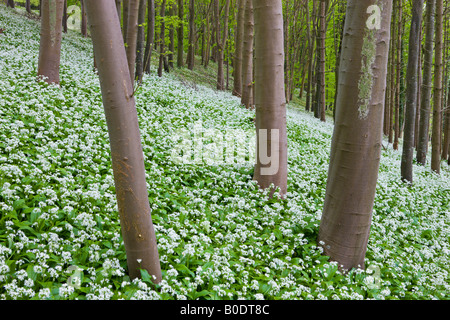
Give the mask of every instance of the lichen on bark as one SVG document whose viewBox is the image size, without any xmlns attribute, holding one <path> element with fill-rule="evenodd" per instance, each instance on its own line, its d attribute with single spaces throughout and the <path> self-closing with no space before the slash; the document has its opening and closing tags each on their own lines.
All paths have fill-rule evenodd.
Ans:
<svg viewBox="0 0 450 320">
<path fill-rule="evenodd" d="M 373 65 L 375 61 L 376 53 L 376 47 L 375 30 L 367 30 L 363 40 L 361 55 L 361 74 L 360 79 L 358 83 L 358 88 L 359 92 L 358 96 L 359 108 L 359 114 L 360 118 L 364 119 L 368 116 L 369 112 L 370 99 L 371 99 L 373 83 L 374 83 L 373 74 Z"/>
</svg>

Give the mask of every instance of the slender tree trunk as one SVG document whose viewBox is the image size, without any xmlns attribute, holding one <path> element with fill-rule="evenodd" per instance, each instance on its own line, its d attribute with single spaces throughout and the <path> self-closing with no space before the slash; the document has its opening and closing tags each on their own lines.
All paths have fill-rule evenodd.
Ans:
<svg viewBox="0 0 450 320">
<path fill-rule="evenodd" d="M 67 0 L 64 0 L 63 11 L 63 19 L 62 17 L 63 31 L 65 33 L 67 33 L 68 29 L 67 21 L 68 17 L 67 12 Z M 28 11 L 28 6 L 27 8 L 27 12 L 31 13 L 31 7 L 30 0 L 27 0 L 27 7 L 29 4 L 30 6 Z"/>
<path fill-rule="evenodd" d="M 14 0 L 6 0 L 6 6 L 8 7 L 15 8 L 15 4 Z"/>
<path fill-rule="evenodd" d="M 223 34 L 221 38 L 220 25 L 218 21 L 216 25 L 217 39 L 217 51 L 218 57 L 217 62 L 218 66 L 217 85 L 217 90 L 225 90 L 224 67 L 224 55 L 225 47 L 228 35 L 228 19 L 230 4 L 230 0 L 226 0 L 224 18 Z M 216 17 L 219 22 L 220 20 L 219 1 L 215 0 L 216 6 Z"/>
<path fill-rule="evenodd" d="M 430 113 L 430 103 L 431 95 L 432 75 L 433 53 L 433 47 L 435 28 L 434 22 L 435 20 L 436 0 L 427 0 L 426 10 L 427 8 L 426 19 L 426 30 L 424 52 L 424 62 L 421 92 L 419 133 L 417 151 L 416 157 L 418 164 L 425 165 L 428 148 L 429 135 Z"/>
<path fill-rule="evenodd" d="M 308 74 L 307 91 L 305 107 L 305 111 L 310 111 L 311 107 L 311 95 L 313 79 L 313 70 L 314 52 L 315 36 L 311 29 L 311 21 L 310 16 L 309 5 L 307 2 L 306 15 L 307 30 L 308 42 Z M 315 6 L 313 0 L 313 13 Z M 313 15 L 314 17 L 314 12 Z"/>
<path fill-rule="evenodd" d="M 364 268 L 364 261 L 369 235 L 381 153 L 383 117 L 390 32 L 390 23 L 392 8 L 392 0 L 348 0 L 340 67 L 340 89 L 338 94 L 336 119 L 331 148 L 329 169 L 326 193 L 318 240 L 326 255 L 333 261 L 337 261 L 342 271 L 356 267 Z"/>
<path fill-rule="evenodd" d="M 137 43 L 138 26 L 139 6 L 139 0 L 129 0 L 128 15 L 127 24 L 128 22 L 127 31 L 127 35 L 126 39 L 127 43 L 126 50 L 128 62 L 130 77 L 133 84 L 134 84 L 135 78 L 136 59 Z"/>
<path fill-rule="evenodd" d="M 31 13 L 31 0 L 26 0 L 25 5 L 26 11 L 29 13 Z"/>
<path fill-rule="evenodd" d="M 178 16 L 180 23 L 177 30 L 177 38 L 178 42 L 177 53 L 177 66 L 179 67 L 183 67 L 184 63 L 183 59 L 184 59 L 184 28 L 184 0 L 178 0 Z"/>
<path fill-rule="evenodd" d="M 255 88 L 256 126 L 257 147 L 254 179 L 262 189 L 267 189 L 273 184 L 275 188 L 279 188 L 280 195 L 284 196 L 287 191 L 287 143 L 286 120 L 286 105 L 284 85 L 284 52 L 283 19 L 282 0 L 259 0 L 254 2 L 255 40 Z M 275 190 L 271 189 L 272 196 Z"/>
<path fill-rule="evenodd" d="M 325 56 L 326 50 L 325 46 L 326 34 L 326 16 L 327 0 L 320 0 L 320 20 L 319 37 L 318 41 L 319 45 L 319 69 L 318 86 L 319 92 L 318 107 L 320 121 L 326 122 L 325 115 L 326 94 L 325 81 L 325 62 L 326 64 Z"/>
<path fill-rule="evenodd" d="M 396 0 L 397 8 L 398 23 L 397 28 L 397 54 L 396 65 L 397 63 L 396 71 L 396 75 L 397 79 L 396 84 L 395 109 L 394 137 L 393 149 L 397 151 L 399 146 L 400 130 L 400 115 L 401 93 L 401 89 L 402 57 L 402 31 L 403 19 L 402 0 Z"/>
<path fill-rule="evenodd" d="M 234 60 L 233 69 L 234 67 L 234 75 L 233 73 L 234 80 L 233 95 L 240 97 L 242 94 L 242 71 L 243 49 L 244 23 L 245 5 L 246 0 L 238 0 L 237 24 L 236 31 L 235 49 Z"/>
<path fill-rule="evenodd" d="M 442 121 L 441 117 L 442 109 L 443 74 L 443 0 L 436 0 L 436 28 L 435 51 L 434 83 L 434 88 L 433 99 L 434 104 L 433 109 L 432 142 L 431 165 L 431 169 L 438 174 L 440 173 L 442 131 Z"/>
<path fill-rule="evenodd" d="M 252 108 L 253 104 L 253 57 L 254 35 L 254 21 L 253 4 L 252 0 L 246 0 L 245 9 L 244 37 L 243 42 L 242 82 L 242 90 L 241 103 L 248 108 Z"/>
<path fill-rule="evenodd" d="M 169 23 L 169 51 L 167 55 L 168 61 L 168 67 L 172 68 L 173 70 L 174 66 L 174 50 L 175 50 L 174 33 L 175 31 L 173 23 Z M 175 5 L 176 4 L 172 3 L 169 8 L 169 13 L 171 19 L 175 16 Z M 174 20 L 170 20 L 168 21 L 172 21 Z"/>
<path fill-rule="evenodd" d="M 138 81 L 142 81 L 144 70 L 145 58 L 144 60 L 145 40 L 145 27 L 144 25 L 146 17 L 146 0 L 139 0 L 138 28 L 137 36 L 136 59 L 136 78 Z"/>
<path fill-rule="evenodd" d="M 194 0 L 189 0 L 189 42 L 187 58 L 187 61 L 188 69 L 193 71 L 195 59 L 195 10 L 195 4 Z"/>
<path fill-rule="evenodd" d="M 140 277 L 140 269 L 147 270 L 149 274 L 154 276 L 153 281 L 158 284 L 162 278 L 155 233 L 152 221 L 145 176 L 145 169 L 137 114 L 134 97 L 132 97 L 133 83 L 130 79 L 128 70 L 129 70 L 123 39 L 120 35 L 120 26 L 117 12 L 112 0 L 87 0 L 86 5 L 95 54 L 98 62 L 98 71 L 109 135 L 113 170 L 122 235 L 127 256 L 128 270 L 131 280 Z"/>
<path fill-rule="evenodd" d="M 147 36 L 145 52 L 145 64 L 144 68 L 146 73 L 149 74 L 151 69 L 151 57 L 154 46 L 155 23 L 155 5 L 154 0 L 148 0 L 148 4 L 147 27 Z"/>
<path fill-rule="evenodd" d="M 123 7 L 122 12 L 123 17 L 122 20 L 122 26 L 123 38 L 126 45 L 127 42 L 127 36 L 128 20 L 129 12 L 130 0 L 129 0 L 123 0 L 122 3 Z M 131 0 L 131 1 L 135 1 L 133 0 Z"/>
<path fill-rule="evenodd" d="M 81 25 L 80 27 L 82 36 L 86 38 L 88 36 L 87 29 L 87 19 L 85 5 L 85 1 L 87 0 L 80 0 L 81 6 Z"/>
<path fill-rule="evenodd" d="M 166 0 L 163 0 L 161 4 L 160 13 L 161 20 L 160 29 L 160 40 L 159 38 L 160 44 L 159 59 L 158 76 L 162 78 L 162 73 L 164 65 L 165 49 L 165 14 Z"/>
<path fill-rule="evenodd" d="M 54 83 L 59 84 L 60 80 L 59 76 L 62 30 L 62 19 L 64 3 L 64 0 L 43 0 L 42 3 L 41 32 L 39 57 L 38 64 L 38 70 L 37 72 L 38 76 L 42 76 L 46 77 L 45 81 L 49 83 Z"/>
<path fill-rule="evenodd" d="M 422 23 L 422 16 L 424 0 L 413 0 L 412 7 L 412 15 L 409 40 L 409 44 L 408 63 L 406 79 L 407 83 L 406 96 L 405 127 L 401 165 L 401 179 L 413 183 L 413 166 L 412 168 L 414 153 L 414 137 L 416 116 L 416 112 L 418 85 L 417 79 L 418 75 L 418 71 L 420 39 L 420 31 Z"/>
</svg>

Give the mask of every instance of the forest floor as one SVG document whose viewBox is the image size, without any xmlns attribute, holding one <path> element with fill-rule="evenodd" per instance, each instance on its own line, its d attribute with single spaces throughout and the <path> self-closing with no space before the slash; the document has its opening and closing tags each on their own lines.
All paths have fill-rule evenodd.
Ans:
<svg viewBox="0 0 450 320">
<path fill-rule="evenodd" d="M 136 95 L 150 200 L 164 280 L 155 287 L 144 272 L 141 280 L 130 281 L 127 275 L 126 259 L 120 231 L 110 159 L 108 137 L 97 74 L 92 70 L 93 62 L 91 42 L 73 31 L 63 36 L 60 87 L 36 80 L 39 45 L 39 24 L 0 5 L 0 26 L 6 32 L 0 36 L 0 213 L 0 299 L 285 299 L 334 299 L 349 300 L 372 299 L 449 299 L 450 245 L 450 170 L 443 161 L 441 175 L 434 174 L 428 167 L 414 166 L 414 184 L 408 185 L 400 181 L 401 150 L 383 149 L 365 270 L 355 269 L 346 274 L 339 272 L 336 264 L 327 261 L 316 241 L 325 192 L 330 145 L 333 128 L 332 122 L 323 123 L 298 108 L 288 108 L 289 169 L 288 192 L 285 200 L 269 199 L 267 192 L 260 191 L 252 180 L 253 166 L 248 148 L 241 163 L 228 164 L 213 157 L 225 134 L 235 135 L 238 146 L 250 145 L 254 128 L 254 112 L 247 110 L 228 92 L 219 92 L 188 77 L 191 73 L 184 68 L 157 78 L 154 71 L 146 76 Z M 199 132 L 204 134 L 203 162 L 180 163 L 176 153 L 183 146 L 178 139 L 186 134 L 195 145 Z"/>
</svg>

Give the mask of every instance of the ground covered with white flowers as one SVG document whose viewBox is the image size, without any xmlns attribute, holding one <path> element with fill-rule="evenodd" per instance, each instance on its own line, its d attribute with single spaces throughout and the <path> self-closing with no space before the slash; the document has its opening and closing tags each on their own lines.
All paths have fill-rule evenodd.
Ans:
<svg viewBox="0 0 450 320">
<path fill-rule="evenodd" d="M 316 240 L 325 191 L 332 124 L 320 122 L 300 111 L 290 110 L 288 117 L 289 147 L 289 191 L 285 201 L 271 200 L 252 183 L 253 165 L 249 162 L 233 165 L 225 163 L 177 163 L 171 155 L 177 143 L 173 138 L 182 127 L 191 131 L 200 120 L 203 128 L 217 129 L 221 132 L 247 132 L 253 129 L 253 112 L 243 109 L 235 97 L 199 86 L 187 86 L 168 74 L 161 78 L 147 75 L 136 96 L 146 165 L 148 188 L 164 279 L 156 288 L 145 274 L 142 280 L 131 282 L 127 275 L 125 255 L 116 206 L 107 133 L 97 75 L 93 71 L 93 60 L 90 40 L 69 31 L 63 38 L 60 88 L 36 80 L 39 39 L 39 22 L 27 19 L 2 6 L 0 10 L 0 26 L 6 31 L 0 37 L 0 299 L 321 299 L 448 299 L 450 295 L 449 275 L 450 269 L 450 172 L 445 163 L 440 176 L 431 173 L 429 168 L 415 167 L 415 183 L 411 186 L 400 182 L 400 153 L 388 146 L 383 152 L 365 271 L 358 269 L 344 275 L 322 255 Z"/>
</svg>

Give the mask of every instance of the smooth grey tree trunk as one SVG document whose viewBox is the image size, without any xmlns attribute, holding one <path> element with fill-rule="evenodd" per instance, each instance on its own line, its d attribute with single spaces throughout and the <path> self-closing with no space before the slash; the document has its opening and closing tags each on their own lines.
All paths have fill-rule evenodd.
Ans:
<svg viewBox="0 0 450 320">
<path fill-rule="evenodd" d="M 383 121 L 385 98 L 387 67 L 390 37 L 390 24 L 392 8 L 392 0 L 348 0 L 341 56 L 336 118 L 330 154 L 330 161 L 326 192 L 319 232 L 318 242 L 324 250 L 324 255 L 329 256 L 331 261 L 336 261 L 341 270 L 348 270 L 359 267 L 364 269 L 364 261 L 370 230 L 381 153 Z"/>
<path fill-rule="evenodd" d="M 406 78 L 406 97 L 405 124 L 403 146 L 401 165 L 401 179 L 413 183 L 413 165 L 415 132 L 416 112 L 418 85 L 418 68 L 420 48 L 420 29 L 422 25 L 422 16 L 424 0 L 413 0 L 412 11 L 412 15 L 409 40 L 409 45 L 408 62 Z"/>
<path fill-rule="evenodd" d="M 145 177 L 145 169 L 138 120 L 133 92 L 133 87 L 129 72 L 128 64 L 118 16 L 113 0 L 86 0 L 86 6 L 94 50 L 96 57 L 103 101 L 109 136 L 113 170 L 121 229 L 127 257 L 128 271 L 131 279 L 140 277 L 140 269 L 146 270 L 149 274 L 154 276 L 153 281 L 158 284 L 162 278 L 155 233 L 153 226 Z"/>
<path fill-rule="evenodd" d="M 282 198 L 287 193 L 287 151 L 286 106 L 284 79 L 284 45 L 282 0 L 253 0 L 255 31 L 255 101 L 256 117 L 255 121 L 256 127 L 256 160 L 254 178 L 262 190 L 270 188 L 271 196 L 277 187 Z"/>
</svg>

